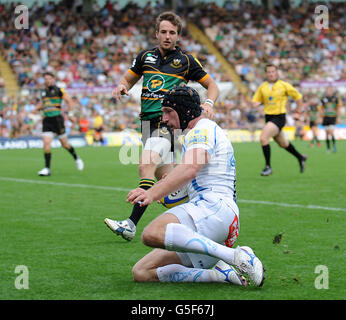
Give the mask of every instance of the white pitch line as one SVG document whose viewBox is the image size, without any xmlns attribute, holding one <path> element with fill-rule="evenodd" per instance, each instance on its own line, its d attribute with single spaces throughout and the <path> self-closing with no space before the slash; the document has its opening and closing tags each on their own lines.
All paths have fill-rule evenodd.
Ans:
<svg viewBox="0 0 346 320">
<path fill-rule="evenodd" d="M 58 182 L 48 181 L 41 180 L 41 181 L 36 180 L 22 179 L 14 178 L 0 177 L 0 180 L 4 181 L 8 181 L 26 183 L 38 184 L 49 185 L 59 186 L 68 187 L 84 188 L 91 189 L 96 189 L 107 190 L 116 191 L 129 192 L 131 189 L 116 187 L 98 186 L 94 185 L 76 184 L 71 184 Z M 46 178 L 41 178 L 44 179 L 48 179 Z"/>
<path fill-rule="evenodd" d="M 342 211 L 346 212 L 346 208 L 340 208 L 326 207 L 315 205 L 307 205 L 293 204 L 277 202 L 264 201 L 256 200 L 252 200 L 238 199 L 237 202 L 242 203 L 260 204 L 267 205 L 272 205 L 286 207 L 291 207 L 309 209 L 315 209 L 331 211 Z"/>
<path fill-rule="evenodd" d="M 100 186 L 96 185 L 74 184 L 70 184 L 66 183 L 49 181 L 45 180 L 34 180 L 14 178 L 4 177 L 0 177 L 0 181 L 4 181 L 26 183 L 49 185 L 68 187 L 82 188 L 89 189 L 97 189 L 104 190 L 126 192 L 128 192 L 132 189 L 126 188 L 116 187 Z M 315 205 L 309 205 L 293 204 L 277 202 L 266 201 L 254 200 L 238 199 L 237 202 L 239 203 L 258 204 L 275 206 L 288 207 L 323 210 L 332 211 L 341 211 L 346 212 L 346 208 L 339 208 L 327 207 Z M 47 179 L 46 177 L 42 179 Z"/>
</svg>

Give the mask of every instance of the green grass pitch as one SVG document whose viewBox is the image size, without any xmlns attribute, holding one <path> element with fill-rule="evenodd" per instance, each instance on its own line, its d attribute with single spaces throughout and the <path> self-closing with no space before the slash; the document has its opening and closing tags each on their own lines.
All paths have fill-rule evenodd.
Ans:
<svg viewBox="0 0 346 320">
<path fill-rule="evenodd" d="M 263 169 L 264 161 L 259 143 L 234 143 L 237 166 L 237 192 L 240 211 L 240 234 L 236 245 L 250 245 L 262 261 L 266 270 L 263 288 L 243 288 L 221 284 L 187 284 L 133 283 L 131 267 L 142 257 L 151 250 L 140 242 L 140 234 L 146 224 L 163 211 L 163 207 L 155 203 L 146 212 L 139 224 L 137 234 L 133 242 L 127 242 L 110 231 L 103 222 L 104 217 L 119 219 L 127 218 L 132 206 L 125 202 L 127 190 L 138 186 L 137 165 L 122 165 L 118 158 L 119 148 L 107 147 L 89 147 L 76 149 L 86 164 L 83 172 L 78 172 L 71 156 L 64 149 L 53 149 L 51 177 L 38 177 L 37 173 L 43 166 L 42 150 L 37 149 L 0 151 L 0 299 L 52 300 L 59 299 L 127 300 L 138 299 L 162 300 L 265 299 L 345 299 L 345 271 L 346 160 L 346 141 L 337 141 L 338 153 L 326 154 L 325 145 L 310 149 L 307 142 L 295 141 L 294 144 L 298 150 L 308 155 L 307 168 L 305 174 L 300 174 L 297 160 L 272 142 L 272 158 L 273 176 L 261 177 L 259 173 Z M 17 266 L 26 266 L 28 273 L 28 289 L 17 289 L 16 284 L 22 273 L 15 272 Z M 321 273 L 314 273 L 318 265 L 325 265 L 327 271 L 328 289 L 316 289 Z"/>
</svg>

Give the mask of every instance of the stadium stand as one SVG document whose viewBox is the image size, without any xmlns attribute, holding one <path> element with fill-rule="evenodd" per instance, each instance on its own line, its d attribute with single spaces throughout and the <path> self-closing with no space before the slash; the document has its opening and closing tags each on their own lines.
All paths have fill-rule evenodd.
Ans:
<svg viewBox="0 0 346 320">
<path fill-rule="evenodd" d="M 288 81 L 298 87 L 305 81 L 326 82 L 333 82 L 344 81 L 346 77 L 344 30 L 345 19 L 344 12 L 344 3 L 329 3 L 328 6 L 330 15 L 329 20 L 334 22 L 328 29 L 319 29 L 315 27 L 314 14 L 316 3 L 303 2 L 299 7 L 275 7 L 271 10 L 250 2 L 234 2 L 226 1 L 222 8 L 212 3 L 199 5 L 186 18 L 199 26 L 224 56 L 233 66 L 239 76 L 248 89 L 247 95 L 251 95 L 265 77 L 264 67 L 266 63 L 272 63 L 280 67 L 280 78 Z M 249 104 L 242 106 L 241 100 L 245 98 L 239 95 L 238 106 L 243 118 L 248 118 L 248 128 L 251 128 L 251 118 L 256 115 L 249 108 Z M 294 113 L 295 104 L 290 104 L 288 108 L 288 122 L 293 125 L 292 113 Z M 321 90 L 314 90 L 316 94 L 320 96 L 324 90 L 321 86 Z M 343 108 L 342 122 L 345 117 L 345 106 Z M 242 127 L 242 121 L 238 122 L 238 126 Z M 345 90 L 344 83 L 341 89 Z M 262 119 L 255 118 L 257 122 Z"/>
<path fill-rule="evenodd" d="M 94 109 L 103 117 L 105 130 L 113 131 L 128 128 L 138 128 L 137 117 L 140 108 L 133 97 L 120 104 L 110 98 L 110 88 L 114 87 L 131 63 L 134 56 L 142 49 L 155 46 L 153 18 L 166 7 L 159 2 L 141 7 L 130 2 L 124 7 L 108 2 L 102 7 L 94 2 L 92 15 L 83 14 L 80 7 L 69 8 L 65 3 L 48 2 L 40 6 L 36 3 L 30 9 L 30 30 L 16 30 L 8 23 L 14 10 L 15 4 L 0 5 L 0 56 L 1 70 L 5 70 L 5 65 L 9 66 L 16 80 L 11 85 L 9 72 L 0 75 L 0 136 L 17 137 L 24 135 L 38 135 L 40 131 L 40 115 L 31 112 L 43 85 L 43 71 L 50 71 L 56 74 L 59 85 L 70 89 L 78 104 L 73 114 L 65 114 L 69 133 L 77 133 L 92 128 Z M 237 84 L 237 79 L 217 58 L 217 51 L 233 67 L 241 85 L 249 91 L 234 90 L 216 104 L 216 120 L 224 128 L 261 128 L 263 121 L 254 110 L 250 110 L 248 102 L 252 92 L 264 78 L 263 66 L 268 60 L 280 66 L 283 71 L 282 77 L 296 85 L 305 80 L 345 80 L 345 46 L 342 26 L 346 22 L 342 12 L 342 4 L 333 4 L 333 28 L 327 31 L 315 30 L 309 12 L 313 12 L 312 4 L 285 10 L 278 8 L 268 11 L 262 7 L 247 3 L 226 1 L 223 7 L 201 3 L 192 10 L 181 8 L 186 24 L 180 45 L 196 56 L 217 82 L 230 81 Z M 196 25 L 210 40 L 211 45 L 197 42 L 192 29 Z M 109 89 L 97 92 L 93 87 Z M 17 92 L 15 96 L 10 92 L 11 88 Z"/>
<path fill-rule="evenodd" d="M 249 2 L 242 2 L 236 6 L 229 3 L 223 7 L 218 7 L 214 4 L 202 5 L 187 17 L 200 26 L 223 54 L 234 66 L 237 72 L 244 82 L 253 90 L 264 80 L 264 65 L 269 62 L 279 66 L 283 71 L 283 75 L 287 80 L 296 85 L 305 80 L 340 80 L 345 78 L 345 65 L 344 61 L 345 49 L 345 42 L 343 41 L 345 20 L 343 3 L 337 3 L 329 4 L 332 17 L 328 18 L 334 22 L 331 28 L 319 30 L 315 26 L 313 13 L 316 4 L 304 2 L 300 7 L 285 10 L 275 7 L 269 11 L 261 6 L 257 6 Z"/>
<path fill-rule="evenodd" d="M 95 3 L 92 16 L 88 15 L 79 15 L 62 4 L 49 3 L 40 7 L 35 4 L 30 10 L 30 20 L 33 24 L 29 30 L 16 30 L 6 23 L 1 24 L 0 39 L 1 47 L 0 51 L 15 74 L 18 84 L 21 88 L 20 93 L 16 98 L 8 96 L 4 98 L 7 106 L 2 113 L 3 122 L 7 125 L 12 137 L 16 137 L 26 133 L 37 134 L 40 130 L 36 115 L 26 113 L 25 121 L 35 123 L 38 127 L 24 125 L 22 119 L 17 120 L 19 111 L 26 108 L 28 97 L 38 98 L 39 91 L 43 86 L 43 71 L 49 71 L 56 74 L 58 85 L 74 89 L 79 103 L 79 107 L 71 118 L 71 131 L 85 131 L 85 123 L 84 119 L 90 117 L 93 108 L 98 108 L 105 121 L 106 128 L 110 130 L 118 130 L 125 127 L 133 127 L 139 110 L 131 100 L 121 104 L 117 104 L 115 109 L 111 107 L 111 101 L 100 94 L 86 94 L 90 87 L 108 87 L 108 94 L 110 88 L 115 86 L 121 76 L 131 64 L 133 58 L 140 50 L 156 45 L 153 17 L 164 8 L 159 3 L 154 7 L 148 5 L 143 8 L 130 3 L 121 9 L 109 2 L 101 9 Z M 224 72 L 220 70 L 220 66 L 204 47 L 194 41 L 185 30 L 180 46 L 189 50 L 196 55 L 203 64 L 207 64 L 213 77 L 219 81 L 225 81 Z M 10 12 L 14 12 L 14 3 L 0 13 L 1 21 L 10 21 Z"/>
</svg>

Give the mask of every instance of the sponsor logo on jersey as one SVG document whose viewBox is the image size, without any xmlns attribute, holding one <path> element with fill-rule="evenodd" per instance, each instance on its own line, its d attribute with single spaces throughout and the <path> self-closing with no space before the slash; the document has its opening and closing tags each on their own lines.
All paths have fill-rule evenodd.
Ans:
<svg viewBox="0 0 346 320">
<path fill-rule="evenodd" d="M 157 60 L 158 57 L 157 56 L 153 56 L 153 55 L 149 53 L 146 57 L 145 61 L 143 62 L 146 63 L 150 63 L 155 64 Z"/>
<path fill-rule="evenodd" d="M 148 80 L 147 84 L 147 88 L 152 92 L 156 92 L 163 88 L 165 83 L 163 76 L 159 75 L 154 75 Z"/>
<path fill-rule="evenodd" d="M 188 142 L 187 145 L 196 144 L 207 144 L 208 142 L 208 130 L 204 129 L 194 129 L 196 130 L 192 130 L 192 131 L 188 138 Z"/>
</svg>

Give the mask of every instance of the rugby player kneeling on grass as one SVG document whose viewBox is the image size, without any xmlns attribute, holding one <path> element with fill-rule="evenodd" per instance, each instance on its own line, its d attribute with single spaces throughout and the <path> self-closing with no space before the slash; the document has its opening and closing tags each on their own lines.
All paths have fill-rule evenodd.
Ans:
<svg viewBox="0 0 346 320">
<path fill-rule="evenodd" d="M 164 282 L 220 282 L 244 285 L 252 284 L 260 287 L 263 283 L 264 268 L 262 264 L 251 248 L 243 247 L 232 248 L 238 236 L 239 216 L 239 210 L 236 203 L 236 192 L 235 188 L 236 172 L 233 148 L 223 131 L 215 122 L 202 116 L 199 95 L 194 89 L 186 86 L 179 86 L 169 91 L 165 96 L 162 103 L 163 121 L 174 129 L 183 129 L 186 134 L 183 144 L 182 163 L 178 165 L 160 182 L 147 190 L 140 188 L 134 189 L 129 192 L 127 200 L 133 204 L 138 203 L 142 206 L 147 206 L 187 184 L 189 201 L 168 210 L 151 222 L 144 230 L 142 234 L 142 242 L 146 245 L 155 249 L 138 261 L 133 268 L 134 281 L 145 282 L 157 281 Z"/>
</svg>

